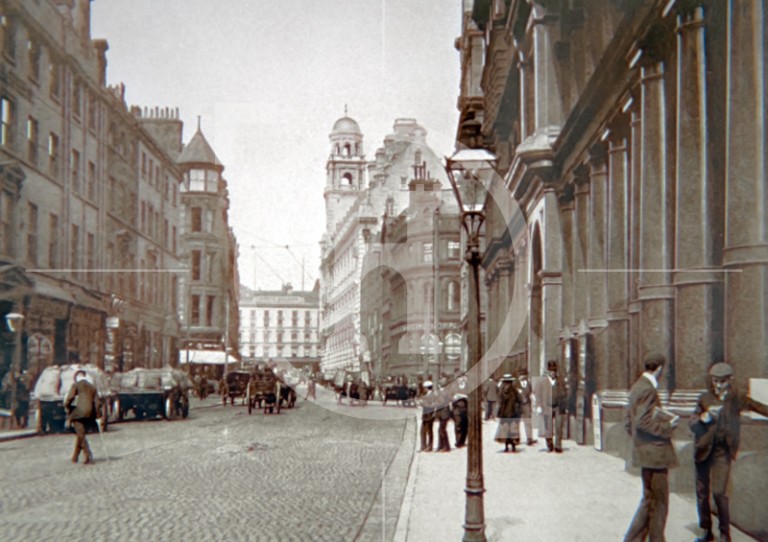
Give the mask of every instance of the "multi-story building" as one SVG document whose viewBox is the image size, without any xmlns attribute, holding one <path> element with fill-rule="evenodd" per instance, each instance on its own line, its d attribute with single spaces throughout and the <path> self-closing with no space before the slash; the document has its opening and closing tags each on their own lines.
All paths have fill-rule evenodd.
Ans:
<svg viewBox="0 0 768 542">
<path fill-rule="evenodd" d="M 280 291 L 251 290 L 242 285 L 240 291 L 240 345 L 244 363 L 251 364 L 289 364 L 296 368 L 315 373 L 320 370 L 319 315 L 320 286 L 318 281 L 312 291 L 294 291 L 290 284 L 285 284 Z"/>
<path fill-rule="evenodd" d="M 0 178 L 0 318 L 13 311 L 24 314 L 21 367 L 37 372 L 49 364 L 76 360 L 93 362 L 111 371 L 176 364 L 181 333 L 180 319 L 182 278 L 189 275 L 181 257 L 187 253 L 181 234 L 185 226 L 181 190 L 189 186 L 193 161 L 176 162 L 182 153 L 182 126 L 177 110 L 129 108 L 124 100 L 125 85 L 106 86 L 106 41 L 90 37 L 90 4 L 89 0 L 28 2 L 0 0 Z M 227 196 L 224 182 L 216 190 L 218 202 L 212 213 L 218 250 L 206 243 L 206 276 L 220 277 L 212 304 L 217 313 L 212 326 L 230 327 L 229 342 L 237 357 L 236 244 L 226 221 Z M 10 369 L 13 338 L 7 334 L 0 336 L 0 375 Z M 209 310 L 208 297 L 200 301 L 200 310 Z M 203 319 L 200 331 L 212 331 Z M 190 154 L 198 147 L 193 138 Z"/>
<path fill-rule="evenodd" d="M 739 387 L 748 388 L 749 379 L 768 377 L 768 216 L 766 212 L 765 63 L 766 8 L 762 2 L 710 1 L 565 2 L 478 0 L 465 3 L 464 33 L 459 42 L 463 61 L 460 142 L 492 149 L 498 157 L 498 173 L 509 194 L 488 211 L 484 265 L 488 292 L 489 343 L 511 334 L 503 325 L 504 318 L 526 322 L 500 362 L 505 371 L 523 366 L 540 375 L 548 359 L 558 359 L 571 382 L 572 433 L 581 443 L 592 440 L 592 415 L 605 414 L 601 434 L 607 450 L 619 449 L 624 432 L 607 407 L 591 413 L 592 396 L 627 390 L 642 369 L 642 358 L 651 351 L 663 352 L 669 363 L 661 386 L 681 410 L 706 384 L 707 368 L 721 359 L 733 363 Z M 731 472 L 735 485 L 756 474 L 737 461 Z M 509 210 L 516 206 L 520 227 L 510 228 Z M 747 424 L 757 443 L 765 440 L 758 425 Z M 687 470 L 691 469 L 690 453 L 681 455 Z M 675 437 L 689 438 L 682 429 Z"/>
<path fill-rule="evenodd" d="M 436 378 L 441 374 L 451 374 L 460 369 L 461 338 L 460 285 L 459 279 L 461 256 L 457 205 L 451 190 L 428 176 L 424 164 L 413 166 L 413 176 L 408 184 L 409 200 L 407 208 L 396 216 L 382 218 L 381 231 L 374 236 L 368 236 L 369 241 L 363 263 L 363 284 L 361 296 L 361 318 L 364 360 L 377 378 L 400 375 Z"/>
<path fill-rule="evenodd" d="M 236 262 L 237 248 L 234 236 L 228 221 L 229 197 L 227 182 L 222 175 L 224 168 L 203 134 L 198 123 L 197 131 L 178 157 L 178 163 L 183 173 L 181 200 L 183 207 L 182 227 L 183 255 L 188 271 L 182 281 L 183 300 L 181 309 L 184 347 L 180 354 L 180 362 L 206 363 L 223 365 L 227 362 L 234 363 L 240 358 L 238 345 L 239 321 L 238 299 L 239 285 Z"/>
<path fill-rule="evenodd" d="M 161 149 L 126 106 L 122 86 L 106 88 L 106 41 L 90 37 L 90 4 L 87 0 L 30 2 L 7 0 L 0 2 L 0 118 L 0 160 L 3 180 L 0 195 L 0 280 L 1 284 L 0 317 L 12 311 L 24 314 L 22 365 L 35 371 L 52 362 L 60 363 L 75 359 L 97 363 L 111 370 L 168 363 L 174 358 L 178 331 L 173 281 L 179 266 L 175 247 L 163 234 L 163 219 L 176 224 L 178 209 L 163 195 L 174 190 L 182 178 L 174 157 Z M 5 339 L 3 372 L 7 371 L 10 339 Z M 141 159 L 153 162 L 151 174 Z"/>
<path fill-rule="evenodd" d="M 438 176 L 445 176 L 439 160 L 426 144 L 426 130 L 413 119 L 396 119 L 393 132 L 385 138 L 383 147 L 378 149 L 374 160 L 366 162 L 362 147 L 363 135 L 356 121 L 346 116 L 336 122 L 330 135 L 331 153 L 327 162 L 327 179 L 325 192 L 326 212 L 326 231 L 321 242 L 321 337 L 323 348 L 323 371 L 328 374 L 340 369 L 361 370 L 367 346 L 362 343 L 360 316 L 360 292 L 362 276 L 362 257 L 365 252 L 366 238 L 380 230 L 382 215 L 395 216 L 408 205 L 408 184 L 413 164 L 423 165 Z"/>
</svg>

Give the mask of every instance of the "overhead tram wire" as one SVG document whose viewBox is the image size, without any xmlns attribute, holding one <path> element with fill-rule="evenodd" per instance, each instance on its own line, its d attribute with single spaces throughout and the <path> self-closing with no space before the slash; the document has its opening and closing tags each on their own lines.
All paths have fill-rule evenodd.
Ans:
<svg viewBox="0 0 768 542">
<path fill-rule="evenodd" d="M 286 244 L 282 245 L 260 237 L 254 234 L 250 234 L 254 237 L 265 243 L 270 243 L 270 246 L 264 246 L 250 245 L 250 248 L 255 251 L 258 249 L 285 249 L 297 265 L 301 268 L 302 274 L 302 279 L 306 278 L 311 285 L 314 281 L 314 278 L 307 272 L 304 263 L 298 259 L 291 249 L 291 247 L 313 246 L 315 245 L 290 245 Z M 270 268 L 273 272 L 281 281 L 283 280 L 274 270 Z M 256 252 L 254 252 L 261 260 L 267 262 Z"/>
<path fill-rule="evenodd" d="M 261 256 L 258 252 L 254 252 L 254 253 L 267 267 L 281 282 L 281 283 L 285 284 L 286 281 L 283 278 L 271 265 L 268 261 Z"/>
</svg>

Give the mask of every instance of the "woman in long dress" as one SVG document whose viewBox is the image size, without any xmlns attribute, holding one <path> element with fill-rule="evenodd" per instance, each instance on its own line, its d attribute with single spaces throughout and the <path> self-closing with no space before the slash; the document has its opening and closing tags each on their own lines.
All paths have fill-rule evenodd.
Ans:
<svg viewBox="0 0 768 542">
<path fill-rule="evenodd" d="M 502 378 L 498 392 L 498 416 L 499 420 L 495 440 L 505 445 L 504 452 L 516 451 L 515 444 L 515 439 L 517 436 L 517 426 L 515 416 L 517 408 L 517 398 L 513 383 L 513 378 L 511 374 L 505 374 Z"/>
</svg>

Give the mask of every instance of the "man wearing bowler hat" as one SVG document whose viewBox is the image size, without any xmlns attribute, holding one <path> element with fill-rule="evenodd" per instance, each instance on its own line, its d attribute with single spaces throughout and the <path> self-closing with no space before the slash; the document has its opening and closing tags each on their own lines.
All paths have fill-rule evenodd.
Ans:
<svg viewBox="0 0 768 542">
<path fill-rule="evenodd" d="M 731 462 L 736 456 L 738 450 L 740 435 L 740 413 L 744 410 L 751 410 L 768 417 L 768 407 L 751 399 L 748 395 L 738 392 L 732 385 L 733 369 L 731 365 L 721 362 L 713 365 L 709 371 L 709 390 L 700 396 L 695 410 L 690 422 L 690 427 L 694 435 L 694 455 L 696 474 L 696 486 L 697 506 L 700 527 L 704 530 L 704 535 L 696 539 L 697 542 L 707 542 L 714 541 L 710 504 L 710 491 L 715 503 L 719 522 L 720 542 L 731 542 L 730 531 L 729 502 L 726 492 Z"/>
</svg>

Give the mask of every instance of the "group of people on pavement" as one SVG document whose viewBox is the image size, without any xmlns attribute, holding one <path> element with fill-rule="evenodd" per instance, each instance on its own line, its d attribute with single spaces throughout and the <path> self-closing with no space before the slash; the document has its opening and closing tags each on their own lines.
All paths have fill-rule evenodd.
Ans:
<svg viewBox="0 0 768 542">
<path fill-rule="evenodd" d="M 358 405 L 363 406 L 367 405 L 368 400 L 372 399 L 373 388 L 367 384 L 362 378 L 355 378 L 350 375 L 348 375 L 345 381 L 340 385 L 334 385 L 337 398 L 337 404 L 344 405 L 344 399 L 348 397 L 350 406 Z"/>
<path fill-rule="evenodd" d="M 527 446 L 533 446 L 538 442 L 533 433 L 534 412 L 543 422 L 543 431 L 549 452 L 562 453 L 563 422 L 567 412 L 567 395 L 565 383 L 559 375 L 557 360 L 549 360 L 547 364 L 547 372 L 544 376 L 535 378 L 531 383 L 527 369 L 518 370 L 517 379 L 511 374 L 504 374 L 499 383 L 492 377 L 485 382 L 482 389 L 483 399 L 486 406 L 484 419 L 488 422 L 498 417 L 498 424 L 495 440 L 504 445 L 504 452 L 514 452 L 520 443 L 522 430 L 525 432 Z"/>
<path fill-rule="evenodd" d="M 709 389 L 700 396 L 689 422 L 689 427 L 694 437 L 694 456 L 697 506 L 699 525 L 704 533 L 695 542 L 712 542 L 714 538 L 710 498 L 714 500 L 719 524 L 719 542 L 731 542 L 729 503 L 727 488 L 731 464 L 738 451 L 740 436 L 740 413 L 748 409 L 768 417 L 768 406 L 757 402 L 733 385 L 733 366 L 720 361 L 709 368 Z M 644 372 L 632 386 L 624 422 L 632 441 L 632 465 L 640 468 L 643 488 L 642 498 L 624 539 L 624 542 L 663 541 L 669 501 L 668 470 L 679 465 L 671 439 L 681 418 L 662 408 L 657 389 L 666 361 L 664 355 L 653 353 L 644 358 Z"/>
<path fill-rule="evenodd" d="M 30 403 L 30 392 L 31 384 L 29 374 L 25 372 L 18 374 L 13 371 L 9 371 L 5 376 L 0 387 L 0 406 L 8 410 L 8 421 L 9 429 L 21 429 L 26 428 L 28 424 Z"/>
<path fill-rule="evenodd" d="M 450 452 L 451 448 L 448 433 L 448 425 L 449 421 L 454 421 L 454 441 L 456 449 L 466 445 L 468 429 L 468 396 L 460 393 L 454 393 L 448 385 L 448 380 L 445 376 L 438 381 L 439 388 L 435 389 L 432 380 L 427 380 L 421 383 L 423 393 L 419 399 L 422 409 L 422 422 L 420 434 L 420 450 L 424 452 Z M 438 422 L 438 439 L 437 448 L 434 448 L 434 422 Z"/>
</svg>

